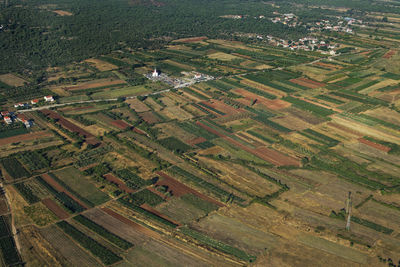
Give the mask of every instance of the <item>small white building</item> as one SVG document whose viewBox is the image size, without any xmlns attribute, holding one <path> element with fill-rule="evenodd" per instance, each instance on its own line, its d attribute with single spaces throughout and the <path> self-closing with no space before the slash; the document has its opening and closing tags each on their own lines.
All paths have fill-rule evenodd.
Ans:
<svg viewBox="0 0 400 267">
<path fill-rule="evenodd" d="M 53 102 L 54 100 L 53 96 L 44 96 L 44 100 L 47 102 Z"/>
<path fill-rule="evenodd" d="M 5 115 L 4 120 L 7 124 L 11 124 L 13 122 L 11 118 L 7 116 L 6 117 Z"/>
<path fill-rule="evenodd" d="M 155 67 L 153 74 L 152 72 L 152 77 L 158 77 L 159 75 L 159 73 Z"/>
</svg>

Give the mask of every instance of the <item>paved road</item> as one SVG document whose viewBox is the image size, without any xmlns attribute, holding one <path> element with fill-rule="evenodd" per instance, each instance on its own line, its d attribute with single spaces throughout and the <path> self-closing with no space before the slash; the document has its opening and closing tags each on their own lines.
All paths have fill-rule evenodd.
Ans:
<svg viewBox="0 0 400 267">
<path fill-rule="evenodd" d="M 112 98 L 108 99 L 104 99 L 90 100 L 71 102 L 58 104 L 53 104 L 44 106 L 36 107 L 29 109 L 19 110 L 15 112 L 17 113 L 21 113 L 33 111 L 46 109 L 55 107 L 59 107 L 76 104 L 93 103 L 97 102 L 110 101 L 116 101 L 119 99 L 117 98 Z M 158 91 L 156 92 L 143 95 L 139 95 L 142 96 L 148 96 L 161 94 L 167 92 L 168 92 L 172 89 L 165 89 L 167 90 Z M 137 96 L 132 96 L 128 97 L 123 97 L 126 99 L 131 99 L 139 97 Z"/>
</svg>

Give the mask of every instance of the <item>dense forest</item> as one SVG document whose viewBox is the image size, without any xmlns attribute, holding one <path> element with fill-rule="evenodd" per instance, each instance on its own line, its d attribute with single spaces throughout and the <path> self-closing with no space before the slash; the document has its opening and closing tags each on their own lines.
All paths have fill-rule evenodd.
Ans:
<svg viewBox="0 0 400 267">
<path fill-rule="evenodd" d="M 292 29 L 280 24 L 274 24 L 267 20 L 260 21 L 255 19 L 237 20 L 221 18 L 220 16 L 231 14 L 245 14 L 251 16 L 271 16 L 274 9 L 269 5 L 259 1 L 227 0 L 223 1 L 197 0 L 163 0 L 159 2 L 153 1 L 111 0 L 62 0 L 58 1 L 46 0 L 35 0 L 29 1 L 9 0 L 9 7 L 3 7 L 0 13 L 0 22 L 4 27 L 0 34 L 0 56 L 2 60 L 0 64 L 0 72 L 17 71 L 61 64 L 75 60 L 79 60 L 125 47 L 138 48 L 158 48 L 170 39 L 190 36 L 207 35 L 211 37 L 230 38 L 233 33 L 257 33 L 270 34 L 276 36 L 299 36 L 303 33 L 297 29 Z M 61 16 L 54 12 L 56 10 L 66 11 L 73 14 Z"/>
<path fill-rule="evenodd" d="M 302 17 L 303 21 L 314 20 L 327 15 L 337 15 L 334 10 L 310 8 L 308 6 L 323 5 L 340 6 L 345 4 L 359 10 L 377 11 L 388 6 L 384 3 L 368 0 L 369 5 L 365 5 L 366 1 L 322 0 L 301 0 L 296 2 L 285 0 L 275 1 L 278 5 L 273 5 L 269 2 L 257 0 L 222 0 L 218 1 L 206 0 L 95 0 L 32 0 L 28 1 L 16 0 L 9 0 L 8 7 L 3 2 L 0 12 L 0 23 L 3 27 L 0 31 L 0 73 L 12 71 L 34 70 L 49 66 L 59 65 L 95 56 L 126 47 L 133 48 L 158 48 L 172 39 L 194 36 L 205 35 L 214 38 L 231 38 L 235 34 L 249 33 L 268 34 L 278 37 L 290 38 L 303 37 L 307 30 L 302 27 L 290 28 L 282 24 L 275 24 L 267 19 L 261 20 L 256 18 L 261 15 L 271 17 L 274 11 L 285 12 L 294 12 Z M 245 15 L 245 19 L 238 20 L 221 18 L 225 15 Z M 399 10 L 397 6 L 392 6 L 393 11 Z M 54 11 L 66 11 L 60 14 Z M 353 11 L 349 10 L 350 16 Z"/>
</svg>

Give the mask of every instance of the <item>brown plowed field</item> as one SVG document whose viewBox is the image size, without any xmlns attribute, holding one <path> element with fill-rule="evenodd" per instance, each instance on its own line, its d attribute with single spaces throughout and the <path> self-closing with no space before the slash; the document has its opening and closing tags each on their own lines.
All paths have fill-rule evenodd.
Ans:
<svg viewBox="0 0 400 267">
<path fill-rule="evenodd" d="M 280 152 L 263 147 L 255 149 L 250 148 L 235 140 L 230 137 L 215 130 L 205 125 L 200 122 L 195 123 L 208 131 L 217 135 L 221 137 L 237 147 L 238 147 L 258 157 L 275 165 L 280 166 L 300 166 L 300 159 L 290 157 L 285 155 Z"/>
<path fill-rule="evenodd" d="M 70 91 L 79 90 L 92 89 L 94 88 L 110 86 L 119 85 L 125 85 L 126 83 L 125 81 L 121 80 L 117 80 L 113 81 L 106 81 L 83 84 L 83 85 L 68 87 L 64 89 L 67 90 L 72 90 Z"/>
<path fill-rule="evenodd" d="M 167 216 L 161 213 L 153 208 L 147 204 L 142 204 L 140 207 L 145 210 L 154 214 L 161 218 L 162 218 L 178 226 L 182 226 L 181 225 L 180 223 L 175 221 L 171 219 Z"/>
<path fill-rule="evenodd" d="M 158 180 L 156 184 L 154 185 L 160 186 L 164 186 L 162 185 L 168 186 L 168 190 L 171 191 L 173 195 L 179 197 L 186 194 L 192 194 L 206 201 L 214 204 L 220 207 L 224 206 L 225 205 L 221 203 L 185 185 L 176 180 L 170 176 L 162 172 L 157 172 L 157 174 L 161 176 L 163 179 Z"/>
<path fill-rule="evenodd" d="M 198 137 L 193 139 L 192 139 L 186 142 L 188 144 L 192 146 L 203 142 L 208 141 L 204 138 L 202 137 Z"/>
<path fill-rule="evenodd" d="M 119 214 L 108 208 L 102 207 L 104 208 L 101 208 L 104 212 L 118 220 L 134 228 L 135 230 L 140 232 L 148 236 L 152 237 L 156 239 L 160 239 L 161 238 L 160 234 L 157 233 L 143 226 L 138 224 L 127 218 Z"/>
<path fill-rule="evenodd" d="M 116 121 L 112 121 L 111 124 L 122 130 L 124 130 L 129 127 L 131 126 L 124 121 L 120 120 L 114 120 Z"/>
<path fill-rule="evenodd" d="M 51 176 L 46 173 L 41 175 L 42 178 L 56 190 L 59 192 L 63 192 L 80 205 L 86 209 L 88 208 L 87 205 L 86 205 L 80 200 L 55 181 Z"/>
<path fill-rule="evenodd" d="M 388 51 L 387 53 L 382 56 L 382 58 L 389 59 L 394 55 L 396 54 L 396 51 L 392 50 Z"/>
<path fill-rule="evenodd" d="M 257 103 L 259 103 L 265 106 L 270 109 L 275 110 L 279 110 L 291 106 L 291 104 L 287 102 L 280 99 L 278 99 L 270 100 L 256 94 L 255 94 L 243 89 L 235 89 L 233 91 L 243 96 L 246 100 L 244 103 L 240 101 L 240 98 L 238 101 L 244 104 L 249 105 L 256 99 L 257 99 Z"/>
<path fill-rule="evenodd" d="M 117 185 L 120 189 L 127 193 L 134 193 L 135 191 L 127 186 L 118 178 L 113 175 L 114 174 L 109 173 L 104 175 L 104 178 L 110 182 Z"/>
<path fill-rule="evenodd" d="M 325 84 L 318 82 L 310 80 L 306 78 L 299 78 L 295 79 L 291 79 L 290 82 L 303 86 L 313 89 L 325 86 Z"/>
<path fill-rule="evenodd" d="M 59 206 L 58 206 L 56 202 L 49 198 L 45 199 L 43 199 L 42 202 L 47 208 L 51 211 L 59 218 L 64 220 L 65 219 L 69 217 L 69 214 Z"/>
<path fill-rule="evenodd" d="M 56 112 L 51 110 L 46 109 L 41 111 L 43 114 L 53 119 L 57 120 L 58 123 L 63 127 L 72 132 L 78 133 L 80 135 L 88 139 L 87 142 L 94 145 L 99 143 L 94 136 L 85 130 L 76 125 L 63 117 Z"/>
<path fill-rule="evenodd" d="M 45 137 L 52 137 L 53 135 L 52 133 L 45 131 L 39 131 L 41 132 L 36 132 L 24 134 L 19 135 L 0 139 L 0 146 L 2 145 L 6 145 L 17 142 L 33 140 L 39 139 Z"/>
<path fill-rule="evenodd" d="M 388 152 L 392 149 L 391 148 L 383 145 L 382 144 L 378 144 L 371 141 L 367 140 L 363 138 L 359 138 L 358 140 L 359 142 L 374 148 L 385 152 L 387 153 Z"/>
<path fill-rule="evenodd" d="M 328 125 L 332 127 L 336 128 L 345 132 L 348 133 L 352 134 L 359 137 L 363 136 L 363 134 L 359 132 L 348 128 L 344 126 L 333 122 L 329 122 Z"/>
</svg>

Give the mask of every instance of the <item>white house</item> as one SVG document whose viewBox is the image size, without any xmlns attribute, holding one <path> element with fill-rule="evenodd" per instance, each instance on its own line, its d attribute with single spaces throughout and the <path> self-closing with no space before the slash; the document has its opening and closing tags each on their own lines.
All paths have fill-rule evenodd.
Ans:
<svg viewBox="0 0 400 267">
<path fill-rule="evenodd" d="M 54 100 L 53 96 L 44 96 L 44 100 L 47 102 L 53 102 Z"/>
</svg>

